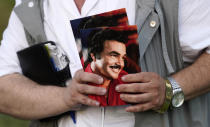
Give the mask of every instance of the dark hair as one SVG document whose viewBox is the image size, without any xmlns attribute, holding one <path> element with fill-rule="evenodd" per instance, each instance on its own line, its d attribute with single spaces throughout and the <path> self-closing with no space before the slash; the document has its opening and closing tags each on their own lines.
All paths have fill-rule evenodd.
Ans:
<svg viewBox="0 0 210 127">
<path fill-rule="evenodd" d="M 128 40 L 128 35 L 127 37 L 123 31 L 119 31 L 111 29 L 103 29 L 99 31 L 94 31 L 91 33 L 90 34 L 88 38 L 88 60 L 86 61 L 91 62 L 92 60 L 92 59 L 90 55 L 90 53 L 93 53 L 96 58 L 99 59 L 100 59 L 100 55 L 101 53 L 104 49 L 104 43 L 108 40 L 112 40 L 120 42 L 124 44 L 126 44 Z"/>
<path fill-rule="evenodd" d="M 78 28 L 76 32 L 76 35 L 73 35 L 77 37 L 80 35 L 80 30 L 83 29 L 93 28 L 102 27 L 107 27 L 118 26 L 122 25 L 120 21 L 121 20 L 126 17 L 127 17 L 127 14 L 125 13 L 119 13 L 115 15 L 105 16 L 98 15 L 82 18 L 78 26 Z M 123 25 L 125 25 L 124 23 Z"/>
<path fill-rule="evenodd" d="M 83 28 L 83 29 L 88 28 L 103 27 L 119 26 L 121 23 L 120 24 L 120 19 L 124 19 L 122 18 L 127 17 L 126 13 L 122 13 L 122 14 L 113 15 L 109 16 L 103 16 L 97 15 L 93 16 L 90 18 L 85 20 L 83 24 L 82 22 L 81 24 Z"/>
</svg>

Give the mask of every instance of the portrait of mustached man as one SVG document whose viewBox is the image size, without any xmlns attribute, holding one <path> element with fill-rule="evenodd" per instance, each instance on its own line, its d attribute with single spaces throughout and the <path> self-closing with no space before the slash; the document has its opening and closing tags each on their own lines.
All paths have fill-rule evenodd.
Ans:
<svg viewBox="0 0 210 127">
<path fill-rule="evenodd" d="M 104 29 L 106 30 L 101 30 L 98 32 L 93 35 L 95 36 L 91 36 L 90 42 L 88 44 L 88 63 L 85 68 L 85 71 L 88 72 L 97 74 L 103 77 L 104 81 L 101 85 L 95 85 L 104 88 L 108 91 L 106 95 L 102 96 L 93 95 L 89 95 L 89 97 L 96 100 L 100 102 L 101 106 L 111 106 L 122 105 L 127 104 L 121 100 L 118 93 L 115 90 L 116 85 L 121 84 L 122 84 L 121 77 L 128 73 L 122 68 L 124 68 L 126 59 L 126 47 L 127 37 L 121 33 L 121 31 L 114 30 L 108 29 Z"/>
</svg>

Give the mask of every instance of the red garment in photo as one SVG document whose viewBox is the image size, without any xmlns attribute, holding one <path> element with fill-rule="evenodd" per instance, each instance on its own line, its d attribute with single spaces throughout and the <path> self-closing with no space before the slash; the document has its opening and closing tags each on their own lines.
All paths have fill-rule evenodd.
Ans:
<svg viewBox="0 0 210 127">
<path fill-rule="evenodd" d="M 93 95 L 89 95 L 87 96 L 99 102 L 100 102 L 100 106 L 113 106 L 126 105 L 126 103 L 120 99 L 120 93 L 118 93 L 115 89 L 116 86 L 124 83 L 123 82 L 121 79 L 122 76 L 128 74 L 128 73 L 122 70 L 119 75 L 118 78 L 119 79 L 115 79 L 110 82 L 107 92 L 108 92 L 107 96 L 103 95 L 105 96 Z M 85 68 L 85 72 L 93 73 L 91 69 L 90 64 Z M 96 84 L 90 83 L 88 84 L 91 85 L 92 85 L 100 87 L 101 86 Z"/>
</svg>

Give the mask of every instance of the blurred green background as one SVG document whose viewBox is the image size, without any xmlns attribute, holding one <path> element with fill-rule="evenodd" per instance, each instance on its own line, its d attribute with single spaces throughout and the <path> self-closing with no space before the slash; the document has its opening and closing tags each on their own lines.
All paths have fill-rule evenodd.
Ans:
<svg viewBox="0 0 210 127">
<path fill-rule="evenodd" d="M 8 22 L 8 19 L 12 10 L 12 9 L 15 4 L 15 0 L 0 0 L 0 40 L 2 40 L 2 34 L 4 30 L 7 26 Z M 28 127 L 29 123 L 29 121 L 27 121 L 16 119 L 14 118 L 0 113 L 0 127 Z"/>
<path fill-rule="evenodd" d="M 0 41 L 2 38 L 2 33 L 7 26 L 8 23 L 8 19 L 10 15 L 12 9 L 15 3 L 14 1 L 16 0 L 0 0 Z"/>
</svg>

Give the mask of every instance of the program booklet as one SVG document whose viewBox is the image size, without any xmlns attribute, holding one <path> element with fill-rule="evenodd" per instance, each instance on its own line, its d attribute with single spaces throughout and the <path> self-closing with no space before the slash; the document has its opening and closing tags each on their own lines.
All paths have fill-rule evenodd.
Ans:
<svg viewBox="0 0 210 127">
<path fill-rule="evenodd" d="M 101 85 L 89 83 L 89 85 L 93 85 L 98 87 L 102 87 L 107 89 L 107 94 L 103 96 L 93 95 L 87 95 L 91 98 L 100 102 L 100 106 L 113 106 L 126 105 L 128 104 L 120 99 L 120 94 L 114 89 L 118 85 L 122 85 L 125 83 L 121 79 L 122 76 L 132 73 L 137 73 L 141 71 L 141 69 L 139 66 L 139 45 L 137 41 L 138 36 L 137 31 L 137 25 L 128 25 L 128 21 L 125 9 L 121 9 L 101 14 L 71 21 L 72 28 L 74 32 L 75 39 L 78 44 L 78 51 L 80 54 L 81 63 L 82 63 L 84 71 L 91 73 L 95 73 L 103 77 L 104 81 Z M 82 20 L 89 23 L 88 25 L 92 27 L 78 27 Z M 108 18 L 104 24 L 98 23 L 94 22 L 101 22 L 104 20 L 100 20 L 100 16 L 104 18 Z M 92 22 L 88 22 L 87 18 L 92 20 L 92 17 L 96 21 Z M 113 22 L 111 24 L 105 25 L 109 22 Z M 119 14 L 121 18 L 115 18 L 119 16 Z M 97 20 L 94 18 L 98 17 Z"/>
<path fill-rule="evenodd" d="M 126 103 L 120 99 L 120 94 L 114 89 L 118 85 L 123 85 L 124 82 L 121 80 L 121 76 L 132 73 L 137 73 L 141 71 L 141 69 L 139 66 L 139 45 L 137 41 L 137 26 L 120 26 L 118 27 L 111 27 L 83 29 L 80 30 L 81 34 L 81 39 L 83 46 L 82 47 L 83 56 L 80 61 L 84 61 L 83 67 L 85 71 L 91 73 L 95 73 L 103 77 L 104 81 L 103 84 L 98 85 L 94 84 L 89 84 L 100 87 L 103 87 L 107 89 L 107 93 L 105 96 L 91 95 L 87 95 L 91 98 L 99 101 L 101 106 L 111 106 L 126 105 Z"/>
</svg>

